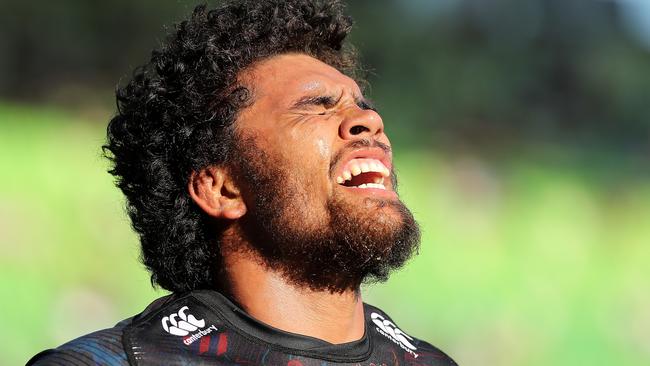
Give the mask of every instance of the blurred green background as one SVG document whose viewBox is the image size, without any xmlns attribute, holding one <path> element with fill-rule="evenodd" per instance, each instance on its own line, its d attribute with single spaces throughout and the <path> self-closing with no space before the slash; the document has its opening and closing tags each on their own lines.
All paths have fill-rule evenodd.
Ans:
<svg viewBox="0 0 650 366">
<path fill-rule="evenodd" d="M 348 7 L 357 22 L 352 37 L 370 71 L 370 96 L 376 101 L 394 143 L 402 195 L 420 221 L 424 234 L 420 255 L 387 283 L 366 287 L 365 300 L 386 309 L 403 329 L 444 349 L 462 365 L 650 365 L 650 47 L 650 0 L 398 0 L 388 1 L 354 0 Z M 107 122 L 114 110 L 113 91 L 165 36 L 167 26 L 191 11 L 196 1 L 100 1 L 64 0 L 55 2 L 0 2 L 0 292 L 0 313 L 4 314 L 0 343 L 3 364 L 21 364 L 41 349 L 58 345 L 84 333 L 106 327 L 136 313 L 163 292 L 152 289 L 138 259 L 138 242 L 124 213 L 122 195 L 113 185 L 100 151 Z"/>
</svg>

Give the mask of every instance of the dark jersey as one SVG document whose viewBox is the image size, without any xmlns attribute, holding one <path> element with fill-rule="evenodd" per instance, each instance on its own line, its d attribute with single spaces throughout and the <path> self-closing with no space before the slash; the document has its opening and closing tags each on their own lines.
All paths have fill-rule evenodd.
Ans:
<svg viewBox="0 0 650 366">
<path fill-rule="evenodd" d="M 397 327 L 387 315 L 375 307 L 364 304 L 366 321 L 364 337 L 360 340 L 343 344 L 332 344 L 316 338 L 289 333 L 266 325 L 249 316 L 236 305 L 217 292 L 202 290 L 180 295 L 172 295 L 156 300 L 137 316 L 118 323 L 115 327 L 90 334 L 72 341 L 58 348 L 41 352 L 29 361 L 27 365 L 136 365 L 140 366 L 159 365 L 284 365 L 288 366 L 361 365 L 457 365 L 447 355 L 430 344 L 412 337 Z"/>
</svg>

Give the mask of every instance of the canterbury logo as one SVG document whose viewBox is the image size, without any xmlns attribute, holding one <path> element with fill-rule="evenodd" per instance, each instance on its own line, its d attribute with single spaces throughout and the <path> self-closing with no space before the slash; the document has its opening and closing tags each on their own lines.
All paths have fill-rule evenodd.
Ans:
<svg viewBox="0 0 650 366">
<path fill-rule="evenodd" d="M 187 336 L 189 333 L 201 328 L 205 327 L 205 319 L 197 320 L 193 315 L 184 313 L 188 310 L 188 306 L 183 306 L 178 312 L 162 318 L 162 326 L 165 331 L 176 336 Z"/>
<path fill-rule="evenodd" d="M 393 342 L 398 344 L 402 348 L 412 354 L 413 354 L 416 359 L 419 356 L 414 352 L 417 348 L 410 342 L 414 339 L 396 327 L 394 323 L 386 319 L 381 315 L 374 312 L 371 315 L 371 319 L 377 327 L 379 332 L 391 339 Z"/>
</svg>

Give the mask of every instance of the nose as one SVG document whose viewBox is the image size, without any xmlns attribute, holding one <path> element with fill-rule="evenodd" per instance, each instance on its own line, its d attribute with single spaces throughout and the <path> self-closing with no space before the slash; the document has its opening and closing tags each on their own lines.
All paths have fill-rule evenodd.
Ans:
<svg viewBox="0 0 650 366">
<path fill-rule="evenodd" d="M 363 109 L 357 106 L 348 108 L 347 112 L 339 127 L 339 134 L 342 139 L 349 140 L 363 138 L 375 138 L 384 132 L 384 127 L 382 119 L 376 111 L 368 109 Z"/>
</svg>

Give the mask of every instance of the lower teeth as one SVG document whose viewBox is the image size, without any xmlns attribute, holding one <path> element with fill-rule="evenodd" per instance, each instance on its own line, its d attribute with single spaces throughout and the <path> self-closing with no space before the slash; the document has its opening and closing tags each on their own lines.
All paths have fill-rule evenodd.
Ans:
<svg viewBox="0 0 650 366">
<path fill-rule="evenodd" d="M 383 184 L 373 183 L 366 183 L 358 186 L 356 187 L 359 188 L 373 188 L 382 189 L 386 189 L 384 185 Z"/>
</svg>

